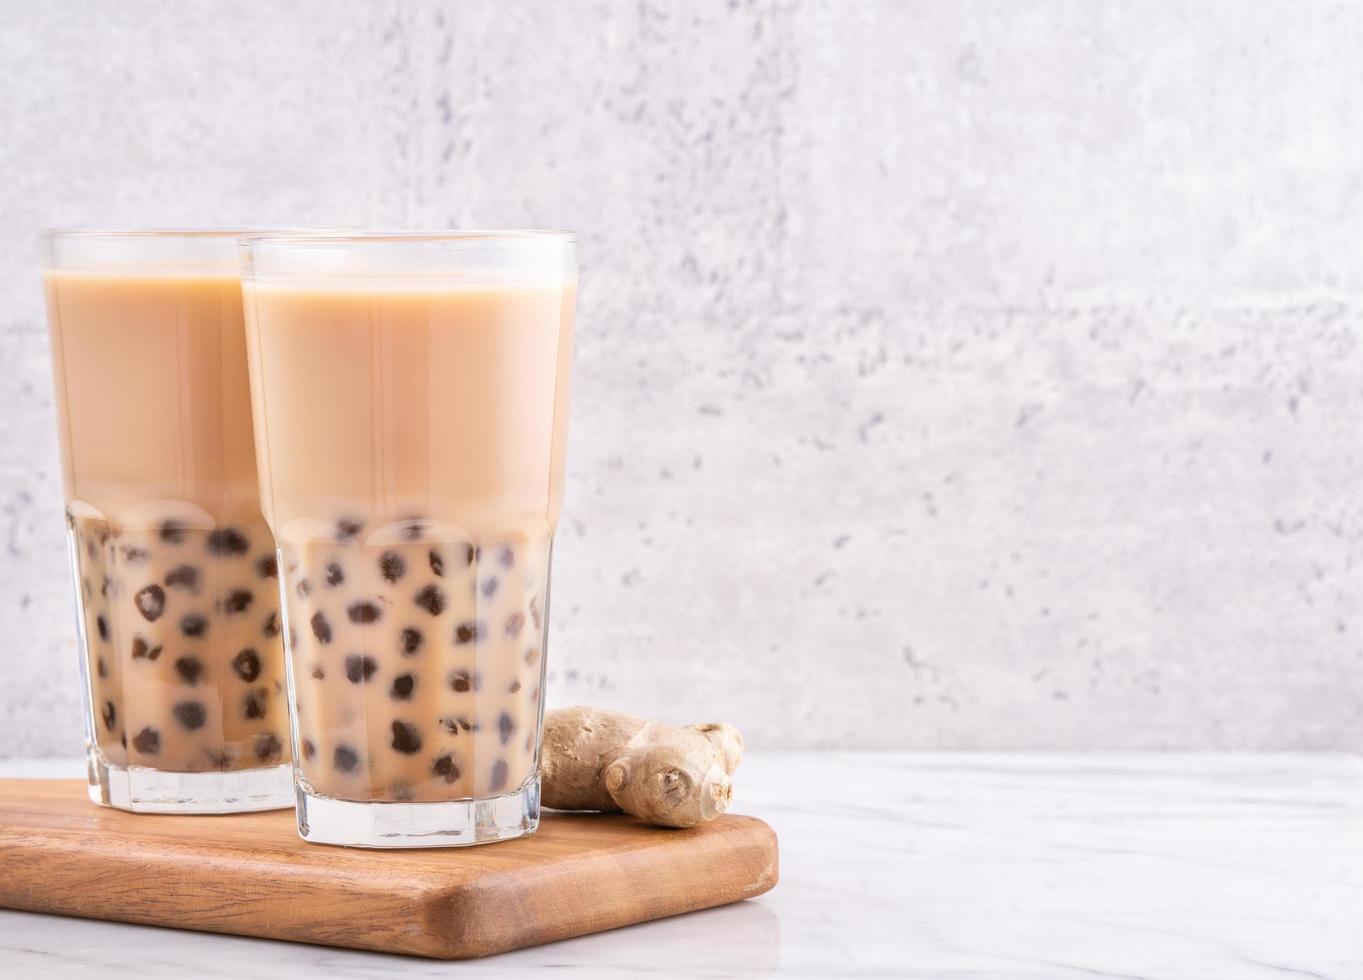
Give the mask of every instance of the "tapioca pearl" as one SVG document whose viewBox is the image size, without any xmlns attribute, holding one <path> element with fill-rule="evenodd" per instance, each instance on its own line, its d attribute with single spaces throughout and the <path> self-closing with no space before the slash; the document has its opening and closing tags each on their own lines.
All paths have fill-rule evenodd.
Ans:
<svg viewBox="0 0 1363 980">
<path fill-rule="evenodd" d="M 498 734 L 502 745 L 507 745 L 515 731 L 515 724 L 513 720 L 507 712 L 502 712 L 498 718 L 497 724 Z"/>
<path fill-rule="evenodd" d="M 250 550 L 250 540 L 240 531 L 234 528 L 221 528 L 210 532 L 206 540 L 207 548 L 213 555 L 222 557 L 229 556 L 241 556 Z"/>
<path fill-rule="evenodd" d="M 114 703 L 106 700 L 101 713 L 102 719 L 107 730 L 111 732 L 114 730 L 116 721 L 117 713 Z"/>
<path fill-rule="evenodd" d="M 99 678 L 107 678 L 108 674 L 108 668 L 106 662 L 102 656 L 97 659 L 96 671 Z"/>
<path fill-rule="evenodd" d="M 123 546 L 120 550 L 124 561 L 129 564 L 141 564 L 146 562 L 149 557 L 148 553 L 145 549 L 135 546 L 127 545 L 129 546 Z"/>
<path fill-rule="evenodd" d="M 378 670 L 377 661 L 370 655 L 348 655 L 345 660 L 345 670 L 347 679 L 352 683 L 357 684 L 368 681 Z"/>
<path fill-rule="evenodd" d="M 144 727 L 133 739 L 133 747 L 137 752 L 148 755 L 159 754 L 160 744 L 160 736 L 159 731 L 151 727 Z"/>
<path fill-rule="evenodd" d="M 169 571 L 164 579 L 166 586 L 180 589 L 191 594 L 198 594 L 199 572 L 194 566 L 183 564 Z"/>
<path fill-rule="evenodd" d="M 320 665 L 314 665 L 309 673 L 311 677 L 316 680 L 323 680 L 326 676 L 324 668 Z"/>
<path fill-rule="evenodd" d="M 347 609 L 347 615 L 351 622 L 357 624 L 367 624 L 375 622 L 382 616 L 382 610 L 375 604 L 368 601 L 358 601 L 350 605 Z"/>
<path fill-rule="evenodd" d="M 378 562 L 380 574 L 384 580 L 390 583 L 395 583 L 402 578 L 406 571 L 406 563 L 399 553 L 391 551 L 386 551 L 380 557 Z"/>
<path fill-rule="evenodd" d="M 397 676 L 391 685 L 390 696 L 398 700 L 409 700 L 416 685 L 416 677 L 412 674 L 408 673 Z"/>
<path fill-rule="evenodd" d="M 451 784 L 459 780 L 461 776 L 461 771 L 455 758 L 452 753 L 443 753 L 433 760 L 430 771 L 434 775 L 443 779 L 447 784 Z"/>
<path fill-rule="evenodd" d="M 98 554 L 97 548 L 94 539 L 86 539 L 86 549 L 88 557 L 92 560 L 96 559 Z"/>
<path fill-rule="evenodd" d="M 465 716 L 460 715 L 456 716 L 446 716 L 439 719 L 439 726 L 450 735 L 458 735 L 461 730 L 466 733 L 477 732 L 481 726 L 476 722 L 472 722 Z"/>
<path fill-rule="evenodd" d="M 196 638 L 202 636 L 207 631 L 209 623 L 208 618 L 199 613 L 188 613 L 179 620 L 179 628 L 186 637 Z"/>
<path fill-rule="evenodd" d="M 296 593 L 300 599 L 306 600 L 310 593 L 312 588 L 310 580 L 305 577 L 299 580 L 295 588 Z"/>
<path fill-rule="evenodd" d="M 410 755 L 420 751 L 422 744 L 422 739 L 416 726 L 408 722 L 396 720 L 391 724 L 392 738 L 391 745 L 394 750 L 400 753 Z"/>
<path fill-rule="evenodd" d="M 471 565 L 477 560 L 481 558 L 481 548 L 469 544 L 466 548 L 466 564 Z"/>
<path fill-rule="evenodd" d="M 514 694 L 519 692 L 522 688 L 521 680 L 517 679 L 510 684 L 508 688 L 508 693 Z"/>
<path fill-rule="evenodd" d="M 134 604 L 143 618 L 150 622 L 156 621 L 164 613 L 166 598 L 164 590 L 160 585 L 152 584 L 144 587 L 134 595 Z"/>
<path fill-rule="evenodd" d="M 255 649 L 247 648 L 237 653 L 231 662 L 233 670 L 242 681 L 249 683 L 254 682 L 259 676 L 261 672 L 261 660 Z"/>
<path fill-rule="evenodd" d="M 456 669 L 449 674 L 449 686 L 457 693 L 464 693 L 478 690 L 481 686 L 481 678 L 477 672 L 471 672 L 465 669 Z"/>
<path fill-rule="evenodd" d="M 504 628 L 504 635 L 508 638 L 514 638 L 518 636 L 523 628 L 525 623 L 525 615 L 518 611 L 511 614 L 507 619 Z"/>
<path fill-rule="evenodd" d="M 399 651 L 404 656 L 411 656 L 416 654 L 422 645 L 424 637 L 417 629 L 410 627 L 405 627 L 399 635 Z"/>
<path fill-rule="evenodd" d="M 126 732 L 122 732 L 120 735 L 120 743 L 122 747 L 126 750 L 128 742 Z"/>
<path fill-rule="evenodd" d="M 446 599 L 444 594 L 435 584 L 428 584 L 415 595 L 413 602 L 434 617 L 439 615 L 446 609 Z"/>
<path fill-rule="evenodd" d="M 489 781 L 489 789 L 494 792 L 504 789 L 507 783 L 509 772 L 507 764 L 504 760 L 499 759 L 494 764 L 491 770 Z"/>
<path fill-rule="evenodd" d="M 266 638 L 272 638 L 277 637 L 280 633 L 281 629 L 278 611 L 271 611 L 265 621 L 263 628 L 263 633 Z"/>
<path fill-rule="evenodd" d="M 206 720 L 207 714 L 203 704 L 197 701 L 186 701 L 175 704 L 172 710 L 172 714 L 183 727 L 188 730 L 196 730 L 202 727 Z"/>
<path fill-rule="evenodd" d="M 81 578 L 81 584 L 82 596 L 87 603 L 91 601 L 93 597 L 93 589 L 88 578 Z"/>
<path fill-rule="evenodd" d="M 403 521 L 401 525 L 400 532 L 404 540 L 411 541 L 416 541 L 420 540 L 428 529 L 427 524 L 415 518 L 408 518 Z"/>
<path fill-rule="evenodd" d="M 431 549 L 428 553 L 429 564 L 432 571 L 437 577 L 443 577 L 444 573 L 444 559 L 435 549 Z"/>
<path fill-rule="evenodd" d="M 96 615 L 96 630 L 99 637 L 102 641 L 108 642 L 110 638 L 110 630 L 106 619 L 102 614 Z"/>
<path fill-rule="evenodd" d="M 158 535 L 161 541 L 171 544 L 179 544 L 184 541 L 186 529 L 182 523 L 173 519 L 168 519 L 161 523 L 158 530 Z"/>
<path fill-rule="evenodd" d="M 531 615 L 533 624 L 536 630 L 542 629 L 542 616 L 538 604 L 537 597 L 532 596 L 529 602 L 529 608 Z"/>
<path fill-rule="evenodd" d="M 327 620 L 322 612 L 318 611 L 311 618 L 310 623 L 313 634 L 319 643 L 324 645 L 330 643 L 332 638 L 332 630 Z M 295 643 L 290 646 L 296 645 L 296 641 Z"/>
<path fill-rule="evenodd" d="M 538 648 L 532 648 L 527 649 L 523 659 L 527 666 L 533 666 L 537 663 L 540 657 L 540 652 Z"/>
<path fill-rule="evenodd" d="M 133 660 L 145 659 L 151 661 L 158 659 L 163 649 L 161 645 L 151 646 L 142 636 L 134 636 L 131 646 L 131 656 Z"/>
<path fill-rule="evenodd" d="M 266 716 L 268 708 L 269 691 L 263 688 L 248 692 L 243 699 L 243 717 L 247 719 L 260 719 Z"/>
<path fill-rule="evenodd" d="M 275 762 L 279 760 L 282 754 L 283 746 L 278 737 L 272 733 L 261 733 L 255 737 L 254 753 L 258 761 L 265 763 Z"/>
<path fill-rule="evenodd" d="M 514 551 L 509 545 L 502 549 L 499 556 L 499 560 L 503 568 L 509 570 L 513 568 L 515 564 L 515 555 Z"/>
<path fill-rule="evenodd" d="M 541 696 L 541 691 L 538 687 L 530 694 L 530 699 L 532 704 L 538 704 Z"/>
<path fill-rule="evenodd" d="M 276 554 L 270 553 L 259 558 L 256 563 L 256 569 L 259 576 L 263 579 L 277 579 L 278 575 L 278 564 Z"/>
<path fill-rule="evenodd" d="M 486 631 L 482 622 L 472 621 L 465 621 L 456 627 L 453 640 L 458 644 L 466 644 L 477 641 L 485 636 Z"/>
<path fill-rule="evenodd" d="M 226 751 L 217 751 L 205 748 L 203 753 L 209 760 L 212 769 L 220 771 L 226 771 L 230 769 L 233 761 L 233 755 Z"/>
<path fill-rule="evenodd" d="M 335 562 L 327 564 L 325 582 L 328 587 L 335 587 L 341 584 L 345 581 L 345 574 L 340 564 Z"/>
<path fill-rule="evenodd" d="M 489 578 L 482 583 L 482 592 L 485 598 L 490 598 L 495 595 L 499 586 L 499 580 L 495 576 Z"/>
<path fill-rule="evenodd" d="M 101 598 L 118 598 L 121 594 L 121 590 L 116 582 L 107 576 L 103 576 L 101 584 L 100 591 Z"/>
<path fill-rule="evenodd" d="M 197 657 L 186 655 L 176 659 L 173 665 L 177 673 L 184 682 L 191 686 L 196 685 L 203 673 L 203 664 Z"/>
<path fill-rule="evenodd" d="M 336 539 L 342 542 L 353 542 L 363 529 L 363 523 L 353 518 L 341 518 L 336 525 Z"/>
<path fill-rule="evenodd" d="M 316 750 L 314 743 L 309 739 L 305 738 L 300 741 L 300 749 L 303 760 L 310 760 L 314 757 Z"/>
<path fill-rule="evenodd" d="M 230 591 L 223 604 L 226 615 L 233 615 L 241 613 L 247 610 L 255 599 L 251 591 L 243 589 L 235 589 Z"/>
<path fill-rule="evenodd" d="M 345 773 L 355 772 L 359 764 L 359 755 L 353 747 L 346 745 L 338 745 L 334 751 L 333 756 L 333 765 L 336 770 Z"/>
</svg>

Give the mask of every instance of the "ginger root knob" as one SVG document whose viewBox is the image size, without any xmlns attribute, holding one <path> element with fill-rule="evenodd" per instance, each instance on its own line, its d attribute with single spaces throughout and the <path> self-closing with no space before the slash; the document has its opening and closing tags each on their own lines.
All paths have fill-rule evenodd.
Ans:
<svg viewBox="0 0 1363 980">
<path fill-rule="evenodd" d="M 554 809 L 615 811 L 622 810 L 650 823 L 686 828 L 715 818 L 726 810 L 732 794 L 732 774 L 743 755 L 743 737 L 734 727 L 724 724 L 706 724 L 678 727 L 591 707 L 582 706 L 546 711 L 541 769 L 543 804 Z"/>
</svg>

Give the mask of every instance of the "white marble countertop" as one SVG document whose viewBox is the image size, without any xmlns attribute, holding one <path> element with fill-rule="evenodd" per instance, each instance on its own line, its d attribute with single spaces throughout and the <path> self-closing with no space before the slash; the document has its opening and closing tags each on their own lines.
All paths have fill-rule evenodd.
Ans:
<svg viewBox="0 0 1363 980">
<path fill-rule="evenodd" d="M 1363 977 L 1363 757 L 1334 755 L 753 753 L 739 770 L 737 810 L 760 816 L 776 828 L 781 841 L 781 882 L 773 892 L 753 901 L 476 961 L 452 963 L 22 913 L 0 912 L 0 977 L 90 976 L 299 978 L 316 976 L 364 978 L 447 976 L 668 977 L 1178 978 Z M 77 775 L 78 763 L 0 762 L 0 775 Z"/>
</svg>

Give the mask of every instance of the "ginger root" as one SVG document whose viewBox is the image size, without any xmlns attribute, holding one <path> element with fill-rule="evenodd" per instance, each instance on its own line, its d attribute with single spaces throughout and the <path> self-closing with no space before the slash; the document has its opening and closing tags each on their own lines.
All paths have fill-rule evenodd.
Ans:
<svg viewBox="0 0 1363 980">
<path fill-rule="evenodd" d="M 598 708 L 579 706 L 545 712 L 541 769 L 543 805 L 568 810 L 624 811 L 648 822 L 670 827 L 690 827 L 724 813 L 732 795 L 731 775 L 742 757 L 743 740 L 736 728 L 726 724 L 705 724 L 677 727 Z"/>
</svg>

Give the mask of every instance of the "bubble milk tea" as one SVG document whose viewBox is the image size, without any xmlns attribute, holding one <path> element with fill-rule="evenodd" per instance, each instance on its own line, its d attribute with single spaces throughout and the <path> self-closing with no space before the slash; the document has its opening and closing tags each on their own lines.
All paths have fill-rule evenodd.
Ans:
<svg viewBox="0 0 1363 980">
<path fill-rule="evenodd" d="M 77 585 L 92 799 L 130 809 L 215 812 L 289 806 L 287 710 L 275 546 L 260 510 L 239 280 L 235 270 L 235 234 L 50 235 L 46 286 L 71 558 Z"/>
<path fill-rule="evenodd" d="M 384 846 L 478 842 L 532 831 L 538 815 L 538 761 L 551 543 L 561 508 L 575 281 L 558 242 L 551 275 L 415 274 L 272 277 L 260 268 L 244 283 L 265 514 L 279 542 L 295 713 L 301 827 L 310 839 Z M 502 814 L 483 819 L 472 809 L 416 810 L 408 820 L 434 822 L 424 835 L 409 824 L 386 831 L 373 821 L 398 820 L 391 806 L 364 816 L 326 803 L 440 804 L 484 801 Z"/>
</svg>

